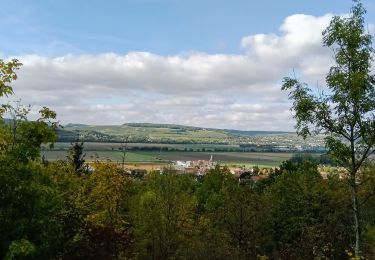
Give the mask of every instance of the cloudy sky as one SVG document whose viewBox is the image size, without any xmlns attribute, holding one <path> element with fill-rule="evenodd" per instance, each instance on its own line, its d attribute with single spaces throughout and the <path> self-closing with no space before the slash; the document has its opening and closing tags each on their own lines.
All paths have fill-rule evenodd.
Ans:
<svg viewBox="0 0 375 260">
<path fill-rule="evenodd" d="M 35 111 L 42 106 L 47 106 L 56 111 L 61 123 L 114 124 L 133 122 L 171 123 L 207 127 L 253 130 L 292 130 L 294 124 L 286 94 L 280 91 L 280 83 L 283 77 L 294 73 L 297 77 L 314 85 L 324 87 L 324 78 L 332 62 L 332 51 L 321 47 L 321 32 L 328 24 L 332 16 L 346 14 L 351 6 L 350 0 L 264 0 L 260 1 L 240 0 L 126 0 L 122 1 L 106 0 L 65 0 L 33 0 L 27 1 L 1 0 L 0 18 L 0 57 L 6 59 L 16 57 L 24 64 L 19 73 L 19 79 L 14 84 L 15 98 L 32 105 Z M 368 11 L 367 20 L 369 29 L 372 33 L 375 20 L 375 1 L 368 0 L 363 2 Z"/>
</svg>

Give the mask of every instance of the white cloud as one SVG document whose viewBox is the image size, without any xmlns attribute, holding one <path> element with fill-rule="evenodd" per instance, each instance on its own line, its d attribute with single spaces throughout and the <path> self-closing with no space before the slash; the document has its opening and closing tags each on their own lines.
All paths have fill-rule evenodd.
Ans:
<svg viewBox="0 0 375 260">
<path fill-rule="evenodd" d="M 174 123 L 209 127 L 232 128 L 253 130 L 292 130 L 293 122 L 285 94 L 280 91 L 280 80 L 289 74 L 294 67 L 300 77 L 315 82 L 324 82 L 324 76 L 332 62 L 330 51 L 321 47 L 321 32 L 329 24 L 332 14 L 320 17 L 299 14 L 286 17 L 278 33 L 252 35 L 242 39 L 241 45 L 245 50 L 244 55 L 193 53 L 170 56 L 162 56 L 145 52 L 132 52 L 122 56 L 112 53 L 107 53 L 96 55 L 67 55 L 62 57 L 50 58 L 33 55 L 18 57 L 24 64 L 19 73 L 19 79 L 14 85 L 16 96 L 21 97 L 24 103 L 30 103 L 36 106 L 48 106 L 56 110 L 62 123 L 75 122 L 94 124 L 118 124 L 126 122 L 145 122 Z"/>
</svg>

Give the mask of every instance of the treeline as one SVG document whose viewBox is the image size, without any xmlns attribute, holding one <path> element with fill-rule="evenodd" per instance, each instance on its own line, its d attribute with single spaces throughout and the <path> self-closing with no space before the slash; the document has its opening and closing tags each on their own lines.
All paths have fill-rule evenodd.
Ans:
<svg viewBox="0 0 375 260">
<path fill-rule="evenodd" d="M 218 166 L 199 180 L 189 175 L 163 174 L 153 173 L 146 175 L 129 174 L 117 166 L 99 162 L 89 166 L 84 161 L 82 144 L 76 143 L 72 145 L 65 161 L 49 162 L 38 158 L 40 143 L 54 139 L 49 124 L 19 121 L 15 139 L 10 138 L 0 157 L 0 258 L 9 259 L 350 259 L 354 237 L 349 193 L 346 180 L 335 174 L 324 180 L 319 174 L 316 163 L 305 157 L 297 156 L 285 162 L 266 179 L 255 182 L 250 180 L 240 182 L 226 169 Z M 364 227 L 361 234 L 363 241 L 363 255 L 370 259 L 375 258 L 375 203 L 374 194 L 375 182 L 374 167 L 368 164 L 362 170 L 360 191 L 361 211 Z M 9 127 L 1 127 L 2 134 L 9 133 Z M 30 140 L 29 130 L 37 137 Z"/>
<path fill-rule="evenodd" d="M 293 152 L 297 153 L 298 152 L 302 152 L 296 149 L 285 150 L 281 150 L 275 149 L 271 147 L 265 147 L 255 146 L 251 148 L 247 148 L 231 146 L 225 147 L 227 146 L 200 147 L 199 146 L 195 147 L 186 147 L 180 146 L 176 147 L 160 146 L 143 146 L 140 144 L 136 146 L 127 146 L 126 150 L 141 151 L 174 151 L 197 152 L 289 152 L 287 153 Z M 120 147 L 116 149 L 122 150 L 124 148 Z M 318 152 L 312 151 L 307 151 L 312 153 L 316 153 Z"/>
<path fill-rule="evenodd" d="M 137 146 L 127 146 L 125 149 L 135 151 L 168 151 L 201 152 L 268 152 L 273 153 L 271 152 L 284 153 L 298 153 L 302 154 L 307 153 L 319 153 L 324 152 L 321 150 L 317 151 L 313 150 L 303 151 L 295 149 L 281 150 L 276 149 L 271 147 L 257 147 L 255 146 L 252 148 L 232 147 L 234 146 L 226 147 L 225 146 L 219 147 L 178 147 L 156 146 L 144 146 L 141 145 Z M 125 148 L 119 147 L 118 150 L 122 150 Z M 327 160 L 327 158 L 324 159 Z"/>
</svg>

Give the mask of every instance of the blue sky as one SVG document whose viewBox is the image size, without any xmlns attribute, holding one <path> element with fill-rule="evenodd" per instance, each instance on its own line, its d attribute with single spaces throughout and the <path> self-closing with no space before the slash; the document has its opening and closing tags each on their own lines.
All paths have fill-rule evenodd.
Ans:
<svg viewBox="0 0 375 260">
<path fill-rule="evenodd" d="M 306 0 L 302 1 L 290 0 L 266 0 L 260 1 L 238 0 L 231 1 L 225 0 L 134 0 L 128 1 L 81 0 L 51 1 L 35 0 L 25 1 L 3 0 L 0 12 L 2 19 L 0 26 L 0 32 L 3 38 L 0 44 L 1 52 L 6 55 L 14 55 L 34 53 L 51 56 L 56 55 L 90 53 L 114 52 L 122 54 L 132 51 L 146 51 L 163 55 L 169 55 L 189 51 L 236 53 L 242 51 L 239 45 L 241 38 L 246 35 L 272 32 L 277 31 L 284 18 L 293 14 L 300 13 L 320 16 L 329 13 L 347 13 L 352 3 L 347 0 Z M 375 4 L 370 1 L 364 1 L 370 13 L 375 13 Z"/>
<path fill-rule="evenodd" d="M 20 73 L 20 79 L 15 85 L 15 94 L 25 102 L 38 106 L 47 104 L 57 111 L 63 123 L 75 122 L 98 124 L 118 124 L 124 122 L 142 122 L 175 123 L 224 128 L 276 130 L 292 130 L 293 123 L 285 95 L 280 94 L 280 80 L 295 67 L 307 80 L 324 82 L 324 73 L 331 63 L 329 51 L 321 49 L 319 35 L 330 19 L 330 14 L 347 14 L 352 4 L 350 0 L 268 0 L 258 1 L 232 0 L 135 0 L 121 1 L 77 0 L 73 1 L 43 0 L 16 1 L 2 0 L 0 12 L 0 33 L 3 37 L 0 43 L 0 57 L 10 58 L 16 56 L 25 64 Z M 375 23 L 375 1 L 365 0 L 364 5 L 368 11 L 366 23 Z M 86 98 L 78 98 L 69 94 L 73 89 Z M 283 123 L 263 123 L 278 120 Z M 278 116 L 273 115 L 275 110 L 279 112 Z"/>
</svg>

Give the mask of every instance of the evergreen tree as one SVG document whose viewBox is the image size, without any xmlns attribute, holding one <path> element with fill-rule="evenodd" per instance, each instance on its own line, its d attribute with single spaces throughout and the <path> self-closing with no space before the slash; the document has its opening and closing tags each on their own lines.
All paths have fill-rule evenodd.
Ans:
<svg viewBox="0 0 375 260">
<path fill-rule="evenodd" d="M 79 141 L 78 139 L 73 143 L 71 143 L 71 147 L 69 149 L 67 159 L 68 163 L 69 163 L 73 166 L 75 171 L 77 175 L 80 175 L 84 173 L 88 173 L 88 166 L 85 161 L 84 145 L 84 143 Z"/>
</svg>

